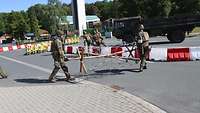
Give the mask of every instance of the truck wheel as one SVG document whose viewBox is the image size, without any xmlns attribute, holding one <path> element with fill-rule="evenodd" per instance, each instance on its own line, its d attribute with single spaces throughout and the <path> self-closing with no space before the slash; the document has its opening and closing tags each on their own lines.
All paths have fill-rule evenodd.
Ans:
<svg viewBox="0 0 200 113">
<path fill-rule="evenodd" d="M 183 42 L 185 39 L 185 31 L 180 30 L 176 30 L 176 31 L 169 32 L 167 36 L 167 37 L 170 42 L 179 43 Z"/>
</svg>

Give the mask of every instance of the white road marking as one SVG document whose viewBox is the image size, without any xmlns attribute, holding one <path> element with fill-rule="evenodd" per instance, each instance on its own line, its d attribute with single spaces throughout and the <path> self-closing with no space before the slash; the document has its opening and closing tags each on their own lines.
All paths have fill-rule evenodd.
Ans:
<svg viewBox="0 0 200 113">
<path fill-rule="evenodd" d="M 4 56 L 0 55 L 0 58 L 14 62 L 27 66 L 33 68 L 47 73 L 50 74 L 52 70 L 45 68 L 43 68 L 43 67 L 31 64 L 21 61 L 20 61 L 16 59 L 11 58 Z M 59 73 L 56 75 L 63 75 L 63 73 Z"/>
</svg>

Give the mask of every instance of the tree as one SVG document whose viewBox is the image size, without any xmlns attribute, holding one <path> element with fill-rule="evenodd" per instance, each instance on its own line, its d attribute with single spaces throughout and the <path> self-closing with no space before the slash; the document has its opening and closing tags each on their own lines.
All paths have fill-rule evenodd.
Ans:
<svg viewBox="0 0 200 113">
<path fill-rule="evenodd" d="M 5 25 L 2 18 L 0 18 L 0 32 L 4 32 L 5 30 Z"/>
<path fill-rule="evenodd" d="M 171 1 L 169 0 L 119 0 L 120 10 L 120 14 L 121 14 L 126 17 L 135 16 L 142 15 L 140 16 L 152 18 L 157 17 L 167 17 L 169 14 L 171 10 Z"/>
<path fill-rule="evenodd" d="M 30 28 L 30 32 L 34 33 L 36 37 L 39 37 L 39 28 L 40 30 L 39 22 L 37 18 L 36 13 L 34 10 L 29 10 L 27 11 L 28 15 L 29 19 L 28 18 L 29 22 L 28 21 Z"/>
<path fill-rule="evenodd" d="M 86 14 L 89 15 L 96 15 L 98 11 L 97 5 L 96 7 L 94 4 L 86 4 Z"/>
<path fill-rule="evenodd" d="M 6 20 L 5 22 L 6 18 L 5 20 L 6 14 L 5 13 L 1 13 L 0 16 L 0 32 L 5 32 L 5 26 Z"/>
<path fill-rule="evenodd" d="M 17 39 L 24 39 L 24 33 L 29 32 L 29 27 L 26 21 L 24 16 L 23 15 L 24 12 L 17 12 L 11 11 L 13 12 L 9 13 L 6 19 L 7 20 L 6 23 L 6 32 L 12 35 L 12 37 L 15 37 Z"/>
<path fill-rule="evenodd" d="M 119 0 L 114 0 L 113 3 L 112 12 L 113 18 L 118 18 L 122 17 L 122 13 L 121 15 L 120 10 L 121 2 L 120 4 Z"/>
<path fill-rule="evenodd" d="M 113 17 L 112 8 L 113 3 L 111 2 L 96 2 L 95 5 L 98 9 L 97 10 L 97 16 L 100 17 L 101 20 L 103 21 L 109 18 Z"/>
<path fill-rule="evenodd" d="M 140 5 L 138 5 L 140 0 L 118 0 L 120 4 L 119 8 L 120 10 L 121 15 L 124 17 L 138 16 L 140 11 L 139 6 Z"/>
<path fill-rule="evenodd" d="M 170 14 L 171 15 L 182 15 L 191 14 L 189 15 L 194 14 L 200 14 L 200 0 L 171 0 L 172 4 L 172 10 Z"/>
<path fill-rule="evenodd" d="M 66 16 L 67 15 L 71 15 L 71 6 L 65 3 L 63 3 L 62 6 L 61 10 L 61 14 Z"/>
<path fill-rule="evenodd" d="M 172 5 L 170 0 L 140 0 L 142 1 L 138 2 L 140 5 L 139 4 L 140 8 L 140 15 L 141 15 L 148 18 L 166 17 L 168 17 L 169 14 L 171 10 L 171 7 Z"/>
<path fill-rule="evenodd" d="M 56 29 L 57 31 L 59 27 L 59 18 L 61 17 L 60 14 L 59 10 L 54 6 L 52 5 L 50 5 L 48 6 L 49 10 L 48 16 L 49 18 L 47 22 L 48 22 L 48 27 L 49 25 L 48 30 L 51 34 L 55 34 L 56 33 Z"/>
<path fill-rule="evenodd" d="M 28 12 L 29 17 L 31 18 L 32 14 L 33 15 L 37 18 L 38 22 L 38 23 L 41 27 L 41 29 L 49 30 L 48 29 L 48 18 L 49 20 L 48 14 L 49 10 L 48 12 L 48 6 L 46 5 L 41 4 L 37 4 L 35 5 L 30 7 L 27 12 Z"/>
</svg>

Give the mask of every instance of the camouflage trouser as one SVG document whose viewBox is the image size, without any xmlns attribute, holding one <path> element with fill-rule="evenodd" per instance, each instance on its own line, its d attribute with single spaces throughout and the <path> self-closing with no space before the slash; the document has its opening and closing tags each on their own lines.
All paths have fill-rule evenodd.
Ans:
<svg viewBox="0 0 200 113">
<path fill-rule="evenodd" d="M 92 42 L 91 40 L 84 40 L 84 46 L 89 46 L 93 43 Z"/>
<path fill-rule="evenodd" d="M 5 71 L 3 71 L 3 70 L 0 66 L 0 79 L 5 78 L 7 78 L 7 75 Z"/>
<path fill-rule="evenodd" d="M 84 46 L 87 46 L 87 50 L 89 51 L 87 51 L 89 55 L 90 51 L 90 46 L 92 43 L 92 41 L 90 40 L 84 40 Z"/>
<path fill-rule="evenodd" d="M 140 64 L 140 71 L 142 71 L 145 67 L 146 69 L 147 64 L 146 59 L 148 55 L 149 50 L 149 46 L 145 46 L 145 47 L 140 45 L 139 47 L 140 61 L 141 61 Z"/>
<path fill-rule="evenodd" d="M 69 71 L 68 73 L 68 68 L 65 64 L 64 58 L 61 58 L 57 59 L 59 58 L 54 58 L 54 68 L 50 76 L 49 75 L 49 80 L 52 80 L 55 75 L 56 75 L 60 68 L 60 66 L 63 71 L 67 79 L 68 78 L 70 77 Z"/>
</svg>

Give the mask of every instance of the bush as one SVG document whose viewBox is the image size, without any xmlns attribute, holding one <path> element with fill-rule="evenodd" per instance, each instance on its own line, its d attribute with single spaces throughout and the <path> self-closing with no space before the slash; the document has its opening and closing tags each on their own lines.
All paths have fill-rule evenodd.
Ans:
<svg viewBox="0 0 200 113">
<path fill-rule="evenodd" d="M 89 33 L 92 35 L 95 35 L 95 29 L 94 28 L 91 28 L 84 30 L 84 32 Z"/>
</svg>

